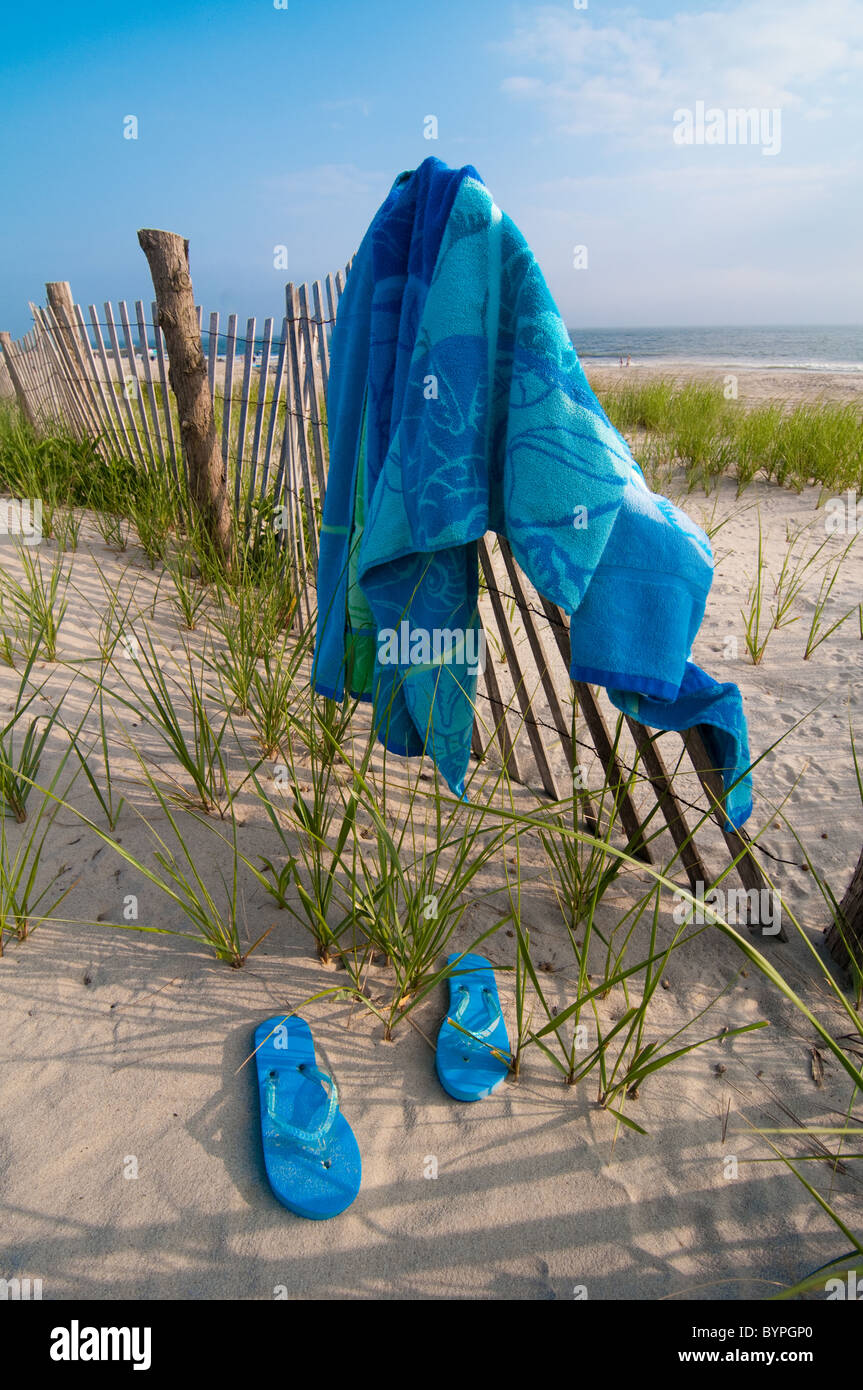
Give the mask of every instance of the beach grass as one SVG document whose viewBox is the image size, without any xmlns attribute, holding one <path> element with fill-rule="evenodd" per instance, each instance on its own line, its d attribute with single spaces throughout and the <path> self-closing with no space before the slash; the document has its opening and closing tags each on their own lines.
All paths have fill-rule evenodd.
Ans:
<svg viewBox="0 0 863 1390">
<path fill-rule="evenodd" d="M 823 402 L 798 404 L 785 408 L 772 403 L 748 406 L 726 397 L 722 385 L 694 382 L 678 385 L 668 377 L 641 383 L 622 383 L 596 392 L 614 427 L 643 437 L 633 441 L 636 457 L 649 452 L 649 465 L 662 455 L 685 468 L 688 489 L 703 486 L 708 491 L 720 476 L 735 475 L 740 493 L 758 476 L 798 491 L 810 484 L 819 484 L 828 493 L 851 489 L 863 490 L 863 411 L 854 403 Z"/>
<path fill-rule="evenodd" d="M 38 653 L 50 662 L 56 661 L 59 632 L 69 603 L 66 594 L 70 577 L 69 567 L 63 565 L 59 557 L 43 566 L 42 556 L 24 542 L 16 545 L 18 561 L 23 572 L 23 579 L 18 578 L 10 571 L 0 566 L 0 601 L 4 614 L 12 614 L 12 629 L 25 657 Z"/>
</svg>

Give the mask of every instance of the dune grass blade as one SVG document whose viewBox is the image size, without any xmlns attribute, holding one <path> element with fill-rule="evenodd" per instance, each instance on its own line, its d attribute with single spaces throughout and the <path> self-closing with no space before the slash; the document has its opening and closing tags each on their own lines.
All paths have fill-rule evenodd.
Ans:
<svg viewBox="0 0 863 1390">
<path fill-rule="evenodd" d="M 0 955 L 3 955 L 2 937 L 11 935 L 22 941 L 28 937 L 39 923 L 48 919 L 76 884 L 77 878 L 48 905 L 44 905 L 53 886 L 65 871 L 65 866 L 55 872 L 42 889 L 37 892 L 37 882 L 41 871 L 46 839 L 51 826 L 51 820 L 41 835 L 37 836 L 39 819 L 13 852 L 9 842 L 5 819 L 0 815 Z"/>
<path fill-rule="evenodd" d="M 126 505 L 127 513 L 133 524 L 140 544 L 152 570 L 166 558 L 171 534 L 176 527 L 180 511 L 180 500 L 171 475 L 167 470 L 159 468 L 149 468 L 138 473 L 134 487 L 130 490 Z"/>
<path fill-rule="evenodd" d="M 264 757 L 274 757 L 286 743 L 293 723 L 290 711 L 295 703 L 296 688 L 299 682 L 299 668 L 305 655 L 305 644 L 293 642 L 285 635 L 279 651 L 267 651 L 254 671 L 248 698 L 248 716 L 254 727 Z"/>
<path fill-rule="evenodd" d="M 122 796 L 115 800 L 111 766 L 111 755 L 107 733 L 104 706 L 104 690 L 100 685 L 75 731 L 66 731 L 79 762 L 81 769 L 93 792 L 105 816 L 109 829 L 114 830 L 119 820 L 125 801 Z M 97 694 L 99 702 L 99 727 L 98 740 L 105 779 L 105 789 L 104 793 L 91 767 L 88 755 L 82 752 L 78 739 L 81 728 L 95 700 Z"/>
<path fill-rule="evenodd" d="M 54 533 L 59 553 L 72 552 L 78 550 L 82 521 L 81 516 L 71 507 L 66 507 L 59 512 L 54 524 Z"/>
<path fill-rule="evenodd" d="M 809 571 L 829 541 L 829 536 L 823 541 L 807 556 L 805 550 L 795 552 L 795 548 L 801 537 L 805 537 L 805 530 L 800 530 L 787 545 L 779 575 L 775 582 L 775 602 L 771 609 L 774 629 L 778 629 L 799 620 L 800 615 L 790 616 L 799 598 Z"/>
<path fill-rule="evenodd" d="M 763 576 L 766 565 L 763 554 L 763 536 L 761 522 L 759 515 L 758 531 L 757 570 L 747 598 L 748 610 L 740 610 L 744 620 L 746 648 L 754 665 L 760 664 L 773 627 L 768 624 L 766 633 L 761 630 L 764 616 L 764 597 Z"/>
<path fill-rule="evenodd" d="M 20 823 L 26 819 L 30 782 L 38 773 L 44 748 L 57 716 L 56 710 L 49 715 L 31 717 L 16 755 L 14 748 L 14 734 L 19 723 L 23 727 L 23 716 L 41 694 L 45 681 L 25 700 L 24 698 L 30 675 L 38 650 L 37 642 L 33 647 L 21 677 L 14 703 L 12 716 L 0 730 L 0 806 L 4 815 L 12 815 Z M 40 717 L 46 721 L 41 734 L 38 729 Z"/>
<path fill-rule="evenodd" d="M 173 585 L 172 602 L 185 628 L 189 631 L 193 631 L 197 628 L 201 614 L 205 611 L 209 597 L 207 589 L 197 579 L 195 566 L 191 556 L 185 548 L 178 551 L 168 551 L 163 558 L 164 571 L 169 575 Z"/>
<path fill-rule="evenodd" d="M 832 1205 L 828 1202 L 796 1167 L 792 1161 L 761 1131 L 751 1126 L 784 1165 L 792 1172 L 798 1181 L 830 1219 L 845 1238 L 851 1242 L 852 1250 L 840 1256 L 791 1287 L 774 1296 L 774 1300 L 780 1301 L 796 1296 L 810 1289 L 820 1287 L 825 1283 L 824 1271 L 850 1260 L 854 1261 L 852 1268 L 856 1274 L 863 1274 L 863 1239 L 852 1232 Z"/>
<path fill-rule="evenodd" d="M 824 628 L 824 611 L 845 559 L 858 538 L 856 533 L 837 559 L 832 569 L 825 573 L 817 598 L 804 653 L 804 660 L 808 660 L 814 651 L 838 629 L 855 610 L 856 604 L 850 608 L 827 628 Z"/>
<path fill-rule="evenodd" d="M 39 923 L 48 919 L 77 883 L 78 878 L 46 904 L 54 885 L 69 866 L 63 865 L 39 888 L 46 848 L 46 841 L 64 801 L 54 792 L 63 774 L 69 755 L 68 748 L 60 759 L 47 788 L 40 786 L 33 778 L 19 770 L 17 776 L 29 784 L 28 799 L 35 787 L 43 797 L 34 821 L 18 827 L 16 849 L 11 846 L 4 808 L 0 804 L 0 956 L 4 934 L 24 940 Z M 66 795 L 74 780 L 74 776 L 65 789 Z M 0 778 L 5 769 L 0 761 Z"/>
<path fill-rule="evenodd" d="M 358 975 L 358 951 L 364 961 L 366 953 L 359 940 L 364 924 L 367 928 L 374 909 L 357 868 L 358 856 L 356 837 L 357 798 L 336 778 L 333 757 L 311 757 L 305 766 L 296 756 L 293 736 L 285 743 L 286 762 L 279 766 L 280 781 L 291 793 L 287 808 L 280 811 L 267 794 L 255 770 L 250 779 L 282 846 L 285 861 L 276 867 L 270 859 L 264 859 L 258 874 L 263 887 L 312 935 L 319 957 L 324 964 L 338 958 L 349 968 L 356 983 Z M 301 747 L 319 748 L 318 736 L 303 727 L 297 739 Z M 367 767 L 373 752 L 373 740 L 368 741 L 360 766 Z M 319 712 L 317 701 L 311 700 L 307 717 L 315 722 Z M 296 894 L 296 902 L 287 894 L 290 886 Z M 301 724 L 298 716 L 292 716 L 295 728 Z M 307 793 L 301 789 L 304 783 L 311 783 Z"/>
<path fill-rule="evenodd" d="M 389 1038 L 397 1022 L 411 1011 L 414 1001 L 430 980 L 445 978 L 435 965 L 471 905 L 489 895 L 472 887 L 479 872 L 502 850 L 506 836 L 506 826 L 487 832 L 483 805 L 456 802 L 445 815 L 436 777 L 434 789 L 425 795 L 419 790 L 419 773 L 410 789 L 405 815 L 396 829 L 390 830 L 373 789 L 363 770 L 354 770 L 354 784 L 362 811 L 374 826 L 377 853 L 374 861 L 362 860 L 368 893 L 376 905 L 371 932 L 375 946 L 385 955 L 396 978 L 389 1007 L 385 1036 Z M 509 912 L 504 913 L 484 937 L 510 920 Z M 418 827 L 417 808 L 425 812 Z"/>
<path fill-rule="evenodd" d="M 204 678 L 205 656 L 200 656 L 200 671 L 195 671 L 191 648 L 184 644 L 185 664 L 182 680 L 179 685 L 168 677 L 159 659 L 152 636 L 146 628 L 143 642 L 135 636 L 130 658 L 143 683 L 146 699 L 142 701 L 135 687 L 119 666 L 114 666 L 134 699 L 113 692 L 112 697 L 134 711 L 157 731 L 192 784 L 193 793 L 178 785 L 177 797 L 210 812 L 215 811 L 224 817 L 226 804 L 232 799 L 227 772 L 226 732 L 229 722 L 229 712 L 225 714 L 220 724 L 212 722 L 208 709 L 208 696 Z M 185 709 L 178 705 L 181 691 L 185 692 Z M 187 720 L 190 727 L 188 734 L 185 725 Z"/>
<path fill-rule="evenodd" d="M 530 933 L 528 928 L 524 928 L 525 952 L 521 951 L 521 937 L 517 938 L 516 960 L 514 970 L 516 1029 L 516 1041 L 512 1056 L 511 1069 L 514 1081 L 519 1078 L 522 1060 L 530 1030 L 532 1014 L 527 1011 L 528 962 L 530 958 Z M 521 923 L 521 894 L 522 884 L 520 832 L 516 827 L 512 837 L 512 845 L 515 851 L 515 896 L 513 896 L 513 881 L 507 855 L 502 856 L 512 918 L 516 923 Z"/>
<path fill-rule="evenodd" d="M 703 900 L 700 904 L 692 892 L 671 880 L 666 873 L 653 865 L 636 860 L 629 852 L 610 845 L 609 851 L 653 879 L 655 883 L 672 892 L 694 909 L 700 907 L 706 918 L 706 926 L 713 926 L 736 945 L 741 953 L 765 978 L 769 980 L 812 1026 L 841 1067 L 857 1086 L 863 1087 L 863 1071 L 852 1062 L 837 1041 L 775 966 L 716 909 Z M 808 937 L 783 899 L 783 920 L 787 917 L 794 925 L 819 968 L 831 983 L 834 996 L 856 1026 L 858 1019 Z M 542 826 L 542 818 L 538 815 L 487 807 L 486 814 L 490 817 L 505 815 L 509 823 L 538 831 Z M 579 1006 L 577 1002 L 556 1016 L 549 1011 L 550 1022 L 535 1033 L 538 1038 L 550 1032 Z M 603 842 L 582 832 L 567 828 L 560 832 L 572 836 L 581 836 L 601 848 Z M 648 962 L 643 961 L 621 973 L 618 978 L 631 977 Z M 762 865 L 762 872 L 771 890 L 778 892 Z M 592 998 L 607 987 L 605 983 L 590 992 Z M 539 993 L 538 982 L 532 974 L 532 980 Z"/>
<path fill-rule="evenodd" d="M 69 582 L 69 571 L 63 569 L 58 559 L 52 564 L 47 577 L 43 569 L 41 556 L 33 554 L 27 546 L 18 545 L 19 559 L 24 571 L 25 582 L 20 581 L 8 572 L 0 571 L 0 602 L 4 607 L 8 605 L 17 613 L 29 647 L 43 647 L 45 659 L 52 662 L 56 660 L 58 634 L 69 603 L 64 594 Z"/>
<path fill-rule="evenodd" d="M 138 753 L 138 761 L 143 775 L 173 833 L 174 848 L 158 833 L 149 817 L 133 805 L 133 809 L 147 828 L 154 845 L 153 857 L 164 873 L 160 875 L 64 797 L 34 782 L 33 786 L 56 804 L 72 814 L 142 878 L 173 904 L 194 930 L 186 932 L 131 920 L 101 924 L 125 930 L 184 938 L 206 945 L 216 958 L 235 967 L 241 967 L 271 931 L 270 927 L 247 946 L 241 942 L 241 906 L 239 886 L 239 869 L 241 864 L 258 880 L 258 871 L 239 848 L 235 810 L 230 806 L 231 838 L 227 839 L 209 818 L 192 810 L 186 812 L 196 824 L 218 838 L 220 848 L 227 847 L 231 853 L 231 876 L 229 882 L 218 868 L 223 901 L 219 901 L 198 868 L 198 857 L 176 818 L 171 802 L 152 776 L 143 757 Z"/>
</svg>

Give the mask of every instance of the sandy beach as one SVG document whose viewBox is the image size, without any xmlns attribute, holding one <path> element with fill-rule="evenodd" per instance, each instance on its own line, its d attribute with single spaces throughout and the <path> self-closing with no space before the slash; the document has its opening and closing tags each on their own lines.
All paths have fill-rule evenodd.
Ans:
<svg viewBox="0 0 863 1390">
<path fill-rule="evenodd" d="M 594 390 L 608 390 L 619 386 L 664 378 L 682 384 L 688 381 L 702 381 L 725 387 L 730 376 L 736 380 L 737 399 L 744 405 L 777 402 L 799 404 L 832 401 L 842 402 L 863 400 L 863 373 L 847 371 L 803 371 L 792 368 L 783 369 L 731 364 L 720 366 L 689 362 L 666 361 L 643 364 L 635 361 L 628 367 L 601 364 L 584 357 L 582 364 Z"/>
<path fill-rule="evenodd" d="M 66 808 L 50 829 L 45 858 L 69 892 L 57 914 L 22 942 L 6 939 L 0 967 L 0 1166 L 4 1198 L 0 1273 L 42 1280 L 45 1299 L 489 1298 L 494 1299 L 737 1299 L 772 1295 L 839 1253 L 843 1239 L 793 1176 L 771 1155 L 751 1126 L 834 1123 L 848 1106 L 849 1082 L 830 1056 L 814 1059 L 810 1026 L 723 936 L 710 928 L 674 956 L 651 1018 L 664 1037 L 715 1001 L 690 1038 L 765 1019 L 770 1027 L 698 1049 L 648 1080 L 629 1113 L 648 1134 L 619 1128 L 597 1104 L 596 1080 L 568 1088 L 536 1048 L 528 1052 L 521 1077 L 474 1106 L 449 1099 L 435 1076 L 433 1046 L 447 1002 L 440 987 L 386 1043 L 380 1022 L 347 1000 L 322 999 L 303 1009 L 362 1150 L 363 1186 L 354 1206 L 331 1223 L 306 1222 L 281 1208 L 268 1189 L 261 1154 L 252 1036 L 258 1023 L 337 983 L 338 972 L 319 965 L 310 940 L 250 879 L 242 888 L 248 940 L 274 929 L 241 970 L 219 963 L 196 942 L 121 928 L 127 894 L 138 896 L 141 923 L 187 931 L 181 913 Z M 863 819 L 850 750 L 849 722 L 860 735 L 863 641 L 852 616 L 804 662 L 803 649 L 820 582 L 813 572 L 800 596 L 800 620 L 774 632 L 758 667 L 746 656 L 741 613 L 755 572 L 760 517 L 768 577 L 778 575 L 791 531 L 806 527 L 813 549 L 826 535 L 818 488 L 798 494 L 756 481 L 738 498 L 730 480 L 715 494 L 679 498 L 692 517 L 715 531 L 716 576 L 693 657 L 719 678 L 737 681 L 743 691 L 754 758 L 787 735 L 757 768 L 751 830 L 775 869 L 775 881 L 819 952 L 828 915 L 782 810 L 839 897 L 859 856 Z M 38 661 L 30 678 L 74 729 L 92 695 L 85 664 L 95 658 L 104 597 L 96 566 L 171 651 L 181 650 L 178 623 L 137 545 L 117 555 L 86 520 L 76 552 L 56 665 Z M 145 859 L 170 830 L 123 739 L 131 736 L 163 778 L 175 771 L 155 734 L 117 706 L 115 775 L 127 801 L 115 834 L 124 848 Z M 571 995 L 574 960 L 536 848 L 525 863 L 521 919 L 546 958 L 548 996 L 562 1006 Z M 739 373 L 742 400 L 858 399 L 863 382 L 835 374 L 800 376 L 760 371 Z M 794 930 L 788 942 L 756 943 L 832 1029 L 847 1031 Z M 223 823 L 199 824 L 186 818 L 197 862 L 215 889 L 226 864 Z M 253 858 L 278 850 L 260 803 L 240 792 L 243 851 Z M 510 1030 L 514 1005 L 512 931 L 499 932 L 488 944 Z M 860 602 L 861 557 L 852 551 L 833 586 L 829 611 L 838 615 Z M 859 1177 L 835 1173 L 830 1184 L 838 1212 L 859 1214 Z M 495 917 L 492 902 L 470 909 L 452 946 L 466 948 Z M 67 795 L 71 806 L 104 825 L 92 793 L 80 775 Z M 636 367 L 588 372 L 594 386 L 661 371 Z M 612 924 L 633 891 L 625 883 L 602 902 L 603 921 Z M 55 729 L 38 778 L 46 785 L 66 745 Z M 20 675 L 0 666 L 0 708 L 11 707 Z M 97 737 L 97 709 L 84 723 L 86 747 Z M 14 572 L 18 560 L 4 547 L 0 562 Z M 621 1004 L 613 998 L 601 1006 L 610 1021 Z M 717 868 L 722 845 L 714 833 L 710 853 Z M 520 806 L 535 805 L 535 792 L 522 789 Z M 502 884 L 501 864 L 494 864 L 488 882 Z M 183 634 L 195 651 L 203 635 Z"/>
</svg>

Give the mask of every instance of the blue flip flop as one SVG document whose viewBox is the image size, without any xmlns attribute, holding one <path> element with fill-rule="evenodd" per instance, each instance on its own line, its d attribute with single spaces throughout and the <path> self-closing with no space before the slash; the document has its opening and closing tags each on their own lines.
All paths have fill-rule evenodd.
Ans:
<svg viewBox="0 0 863 1390">
<path fill-rule="evenodd" d="M 340 1109 L 336 1080 L 317 1069 L 312 1034 L 306 1022 L 298 1016 L 275 1016 L 261 1023 L 255 1031 L 255 1040 L 265 1166 L 272 1190 L 280 1202 L 295 1214 L 314 1220 L 329 1219 L 346 1209 L 355 1199 L 361 1184 L 361 1158 L 356 1139 Z"/>
<path fill-rule="evenodd" d="M 510 1051 L 508 1035 L 502 1013 L 493 969 L 487 960 L 479 955 L 454 953 L 447 958 L 447 965 L 459 962 L 449 979 L 450 995 L 448 1013 L 441 1026 L 437 1040 L 436 1067 L 438 1078 L 448 1094 L 461 1101 L 475 1101 L 485 1097 L 501 1085 L 509 1071 Z"/>
</svg>

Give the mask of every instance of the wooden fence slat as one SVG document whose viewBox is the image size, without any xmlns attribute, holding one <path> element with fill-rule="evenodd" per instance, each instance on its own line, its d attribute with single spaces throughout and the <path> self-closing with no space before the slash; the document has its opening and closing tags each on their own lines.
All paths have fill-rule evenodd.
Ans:
<svg viewBox="0 0 863 1390">
<path fill-rule="evenodd" d="M 316 576 L 318 555 L 317 540 L 317 521 L 315 513 L 315 496 L 312 484 L 311 468 L 304 426 L 305 415 L 302 384 L 300 374 L 300 349 L 295 320 L 296 316 L 293 287 L 289 286 L 288 306 L 288 325 L 291 374 L 294 397 L 293 401 L 296 428 L 292 428 L 290 432 L 292 441 L 296 446 L 301 482 L 300 488 L 307 521 L 312 573 Z M 300 548 L 306 555 L 306 546 L 304 542 Z"/>
<path fill-rule="evenodd" d="M 145 466 L 148 470 L 155 465 L 156 456 L 151 435 L 149 419 L 138 369 L 137 358 L 133 342 L 127 304 L 122 299 L 118 305 L 129 362 L 131 377 L 134 382 L 137 401 L 144 438 L 146 442 L 145 457 Z"/>
<path fill-rule="evenodd" d="M 229 461 L 233 404 L 233 379 L 236 338 L 237 315 L 233 313 L 229 315 L 226 339 L 226 357 L 225 364 L 222 435 L 223 480 L 227 483 L 229 479 Z"/>
<path fill-rule="evenodd" d="M 303 540 L 300 490 L 297 484 L 297 469 L 295 439 L 296 421 L 292 412 L 293 386 L 292 356 L 290 352 L 289 323 L 287 317 L 284 322 L 284 343 L 286 351 L 286 416 L 278 474 L 276 480 L 275 495 L 284 499 L 287 516 L 287 526 L 283 534 L 283 544 L 287 544 L 299 597 L 296 619 L 300 631 L 307 630 L 312 623 L 312 599 L 311 592 L 314 587 L 314 577 L 309 575 Z M 303 607 L 305 611 L 305 623 L 303 619 Z"/>
<path fill-rule="evenodd" d="M 293 397 L 292 382 L 292 375 L 288 319 L 283 321 L 283 344 L 285 384 L 285 422 L 280 449 L 278 466 L 274 483 L 274 493 L 277 498 L 283 495 L 288 484 L 289 468 L 290 437 L 294 424 L 292 404 Z"/>
<path fill-rule="evenodd" d="M 94 379 L 92 355 L 89 343 L 80 313 L 80 307 L 73 305 L 71 316 L 65 304 L 61 304 L 53 311 L 54 321 L 60 325 L 61 339 L 69 349 L 66 359 L 73 373 L 67 384 L 81 401 L 89 419 L 95 423 L 94 439 L 101 453 L 106 424 Z"/>
<path fill-rule="evenodd" d="M 34 383 L 30 357 L 33 349 L 30 332 L 16 342 L 9 339 L 9 359 L 14 362 L 15 371 L 31 411 L 37 412 L 39 403 L 34 394 Z"/>
<path fill-rule="evenodd" d="M 287 437 L 287 491 L 292 530 L 291 539 L 296 557 L 300 582 L 306 601 L 306 627 L 310 626 L 312 621 L 313 593 L 316 589 L 317 557 L 310 554 L 306 541 L 307 514 L 304 526 L 304 514 L 308 507 L 308 491 L 302 480 L 303 469 L 300 458 L 300 442 L 305 446 L 304 420 L 297 417 L 295 410 L 291 410 L 290 396 Z M 289 334 L 290 368 L 288 381 L 293 388 L 293 401 L 294 407 L 301 388 L 296 379 L 293 349 L 296 345 L 296 338 L 289 323 Z M 306 466 L 306 476 L 310 472 Z"/>
<path fill-rule="evenodd" d="M 49 417 L 51 398 L 47 383 L 40 346 L 34 337 L 28 333 L 26 343 L 22 339 L 21 362 L 21 376 L 25 391 L 25 398 L 34 415 L 34 423 L 40 428 Z"/>
<path fill-rule="evenodd" d="M 531 609 L 521 584 L 517 567 L 507 540 L 502 535 L 499 539 L 499 548 L 508 579 L 512 587 L 513 596 L 523 621 L 526 635 L 539 673 L 550 712 L 559 736 L 568 764 L 573 765 L 574 751 L 570 727 L 562 709 L 548 663 L 548 658 L 536 627 Z"/>
<path fill-rule="evenodd" d="M 113 373 L 111 371 L 101 327 L 95 305 L 90 305 L 88 310 L 96 344 L 97 353 L 104 377 L 106 395 L 112 404 L 112 427 L 120 455 L 128 458 L 132 458 L 132 448 L 123 417 L 123 410 L 117 395 Z"/>
<path fill-rule="evenodd" d="M 626 715 L 626 722 L 646 769 L 648 777 L 677 849 L 691 888 L 696 891 L 699 884 L 706 885 L 708 881 L 706 870 L 689 828 L 685 815 L 674 792 L 672 780 L 669 776 L 656 743 L 644 725 Z"/>
<path fill-rule="evenodd" d="M 215 311 L 210 313 L 209 322 L 208 349 L 206 354 L 207 358 L 208 380 L 210 392 L 213 401 L 214 411 L 216 407 L 216 371 L 218 355 L 219 321 L 219 313 Z"/>
<path fill-rule="evenodd" d="M 151 301 L 151 313 L 159 379 L 162 391 L 163 405 L 167 446 L 174 479 L 179 487 L 178 450 L 171 405 L 172 395 L 170 387 L 166 346 L 163 333 L 158 320 L 158 308 L 156 302 Z M 186 474 L 186 463 L 183 457 L 184 477 Z M 180 505 L 181 515 L 184 515 L 182 503 Z M 186 482 L 188 491 L 188 479 L 186 475 Z"/>
<path fill-rule="evenodd" d="M 737 863 L 737 871 L 745 888 L 759 893 L 763 890 L 770 891 L 757 862 L 750 853 L 751 842 L 745 829 L 726 831 L 725 826 L 726 817 L 723 807 L 723 787 L 722 778 L 714 766 L 700 729 L 696 726 L 684 732 L 682 738 L 691 761 L 707 794 L 711 810 L 733 859 L 740 857 Z M 779 927 L 778 939 L 784 942 L 789 939 L 783 925 Z"/>
<path fill-rule="evenodd" d="M 258 374 L 258 399 L 256 408 L 249 466 L 248 495 L 250 502 L 254 501 L 258 464 L 269 379 L 269 370 L 273 325 L 273 319 L 269 317 L 265 319 L 263 337 L 261 347 L 261 358 Z"/>
<path fill-rule="evenodd" d="M 111 303 L 107 300 L 104 304 L 105 320 L 117 375 L 117 382 L 129 431 L 127 435 L 133 442 L 140 461 L 146 468 L 146 462 L 128 394 L 126 379 L 118 336 Z"/>
<path fill-rule="evenodd" d="M 606 776 L 614 792 L 623 825 L 630 842 L 639 847 L 632 851 L 646 862 L 652 862 L 649 849 L 643 841 L 640 821 L 602 716 L 589 687 L 580 683 L 573 683 L 576 699 L 585 716 L 594 746 Z M 568 624 L 562 610 L 538 593 L 541 606 L 548 622 L 566 671 L 570 670 L 571 656 Z"/>
<path fill-rule="evenodd" d="M 316 356 L 313 352 L 309 318 L 309 310 L 306 287 L 302 285 L 299 289 L 293 288 L 292 303 L 295 320 L 300 326 L 300 339 L 304 360 L 309 412 L 315 468 L 320 498 L 324 497 L 326 486 L 326 470 L 320 411 L 320 393 L 318 387 L 318 375 L 316 371 Z"/>
<path fill-rule="evenodd" d="M 339 301 L 343 287 L 340 276 L 334 277 L 332 273 L 328 273 L 325 280 L 327 299 L 328 316 L 330 321 L 327 325 L 329 331 L 327 339 L 329 345 L 335 325 Z"/>
<path fill-rule="evenodd" d="M 80 312 L 80 306 L 77 311 L 77 317 L 80 322 L 80 333 L 77 328 L 74 304 L 71 313 L 65 304 L 60 304 L 54 315 L 61 323 L 61 330 L 66 341 L 70 344 L 72 352 L 71 359 L 76 375 L 73 383 L 79 394 L 87 404 L 90 414 L 98 423 L 99 444 L 107 422 L 103 420 L 101 404 L 94 379 L 92 356 L 89 342 Z"/>
<path fill-rule="evenodd" d="M 298 305 L 298 288 L 290 283 L 286 287 L 286 303 L 297 344 L 300 383 L 302 391 L 303 426 L 308 444 L 312 418 L 315 413 L 315 393 L 314 384 L 310 376 L 304 338 L 300 326 L 300 311 Z M 313 457 L 309 452 L 309 458 Z"/>
<path fill-rule="evenodd" d="M 326 319 L 321 281 L 317 280 L 313 285 L 313 293 L 314 311 L 316 319 L 318 352 L 320 364 L 322 389 L 325 401 L 328 391 L 329 367 L 329 350 Z"/>
<path fill-rule="evenodd" d="M 70 371 L 68 383 L 71 393 L 81 400 L 83 404 L 93 403 L 87 369 L 82 358 L 80 345 L 73 325 L 74 315 L 74 305 L 71 287 L 68 282 L 47 282 L 45 286 L 47 298 L 47 310 L 51 316 L 51 323 L 58 326 L 60 338 L 68 349 L 64 359 Z"/>
<path fill-rule="evenodd" d="M 4 399 L 12 399 L 15 394 L 5 355 L 0 354 L 0 395 Z M 11 334 L 8 339 L 11 341 Z"/>
<path fill-rule="evenodd" d="M 10 355 L 18 354 L 18 378 L 21 388 L 19 403 L 27 418 L 37 430 L 58 416 L 55 393 L 52 380 L 53 373 L 38 327 L 34 328 L 14 345 L 9 335 L 4 335 L 4 342 L 8 343 Z"/>
<path fill-rule="evenodd" d="M 560 799 L 559 789 L 545 750 L 542 735 L 532 714 L 532 697 L 528 692 L 526 679 L 522 671 L 505 612 L 501 603 L 496 578 L 484 537 L 478 543 L 479 560 L 486 579 L 488 597 L 491 603 L 499 635 L 502 641 L 512 675 L 514 689 L 523 717 L 523 723 L 528 735 L 544 789 L 555 801 Z M 487 655 L 486 666 L 490 662 Z"/>
<path fill-rule="evenodd" d="M 4 331 L 0 333 L 0 344 L 8 373 L 13 386 L 18 404 L 25 418 L 33 428 L 37 428 L 38 422 L 34 404 L 29 400 L 29 395 L 16 353 L 15 346 L 8 332 Z"/>
<path fill-rule="evenodd" d="M 508 579 L 512 587 L 512 596 L 517 605 L 540 678 L 550 713 L 561 742 L 563 753 L 570 769 L 577 768 L 577 758 L 570 725 L 563 711 L 548 661 L 548 656 L 534 620 L 534 610 L 527 598 L 521 583 L 518 568 L 506 537 L 500 536 L 497 541 Z M 596 810 L 589 791 L 586 787 L 577 787 L 576 792 L 582 805 L 585 820 L 592 833 L 597 834 L 600 828 Z M 532 711 L 530 718 L 536 717 Z"/>
<path fill-rule="evenodd" d="M 138 333 L 138 340 L 144 366 L 144 374 L 152 420 L 152 427 L 160 462 L 165 467 L 167 463 L 162 434 L 150 355 L 150 348 L 147 336 L 143 301 L 135 301 L 135 310 Z"/>
<path fill-rule="evenodd" d="M 55 393 L 52 387 L 53 373 L 47 351 L 40 334 L 34 329 L 32 336 L 32 346 L 26 354 L 27 369 L 32 380 L 32 391 L 40 428 L 48 424 L 55 414 Z"/>
<path fill-rule="evenodd" d="M 279 406 L 285 374 L 287 347 L 287 320 L 283 319 L 282 332 L 279 347 L 267 435 L 262 468 L 260 490 L 261 498 L 266 494 L 277 429 Z M 276 496 L 278 499 L 279 493 L 277 484 Z M 287 431 L 287 416 L 284 430 Z"/>
<path fill-rule="evenodd" d="M 87 365 L 87 378 L 92 384 L 94 391 L 98 393 L 100 417 L 103 423 L 103 437 L 105 445 L 109 446 L 111 439 L 116 444 L 117 439 L 110 402 L 88 335 L 81 306 L 76 304 L 73 308 L 76 322 L 77 336 L 85 353 Z"/>
<path fill-rule="evenodd" d="M 242 478 L 245 458 L 246 427 L 247 423 L 251 385 L 256 325 L 256 318 L 248 318 L 246 328 L 245 347 L 236 454 L 235 481 L 235 515 L 239 520 Z"/>
<path fill-rule="evenodd" d="M 493 663 L 487 661 L 481 674 L 481 680 L 486 686 L 486 698 L 491 708 L 493 724 L 491 733 L 499 743 L 503 765 L 510 777 L 521 784 L 525 784 L 519 757 L 509 729 L 508 720 L 508 708 L 502 698 Z"/>
<path fill-rule="evenodd" d="M 67 419 L 76 422 L 78 432 L 82 438 L 98 432 L 98 422 L 94 422 L 92 414 L 81 390 L 76 369 L 73 363 L 71 351 L 66 335 L 62 331 L 53 309 L 49 306 L 37 311 L 45 333 L 45 339 L 49 354 L 55 365 L 55 369 L 64 386 L 64 393 L 67 404 Z M 31 309 L 37 310 L 34 304 Z"/>
<path fill-rule="evenodd" d="M 77 375 L 72 365 L 68 344 L 62 336 L 53 311 L 49 306 L 38 311 L 44 331 L 44 339 L 49 356 L 53 362 L 58 379 L 62 381 L 67 409 L 66 417 L 69 425 L 82 439 L 98 431 L 98 426 L 95 427 L 77 386 Z"/>
</svg>

